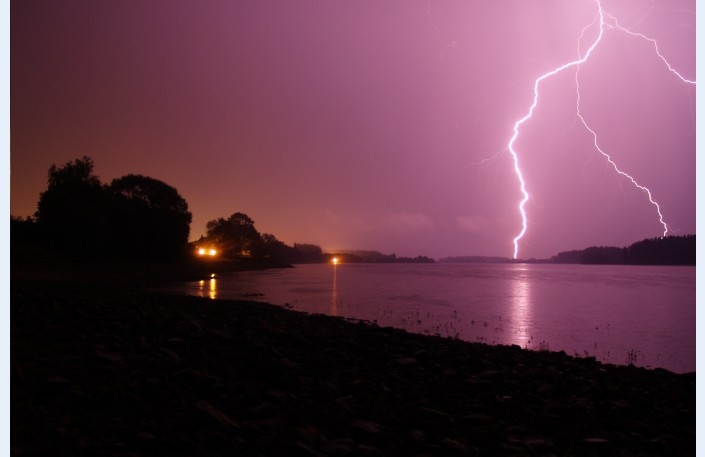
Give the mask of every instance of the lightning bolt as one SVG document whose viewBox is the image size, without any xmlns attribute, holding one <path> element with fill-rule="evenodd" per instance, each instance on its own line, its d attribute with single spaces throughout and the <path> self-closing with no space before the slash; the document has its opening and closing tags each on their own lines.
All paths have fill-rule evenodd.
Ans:
<svg viewBox="0 0 705 457">
<path fill-rule="evenodd" d="M 514 125 L 513 132 L 507 147 L 513 159 L 514 169 L 520 184 L 520 189 L 523 197 L 518 206 L 522 221 L 522 228 L 520 232 L 513 240 L 514 246 L 514 259 L 518 257 L 519 241 L 525 234 L 527 230 L 527 218 L 525 206 L 529 199 L 529 195 L 526 189 L 526 184 L 519 163 L 519 156 L 514 146 L 519 136 L 520 127 L 533 116 L 534 111 L 538 105 L 539 97 L 539 86 L 541 82 L 572 67 L 578 66 L 586 61 L 590 56 L 599 43 L 604 33 L 604 16 L 602 8 L 598 0 L 596 0 L 598 7 L 600 19 L 599 20 L 600 27 L 598 36 L 582 58 L 569 62 L 546 73 L 540 76 L 535 80 L 533 88 L 534 97 L 531 105 L 526 115 L 518 120 Z"/>
<path fill-rule="evenodd" d="M 671 72 L 679 78 L 682 82 L 695 85 L 697 81 L 688 79 L 683 76 L 675 69 L 671 65 L 661 53 L 659 49 L 657 41 L 642 34 L 634 32 L 622 26 L 617 19 L 617 18 L 605 12 L 605 14 L 614 24 L 609 26 L 618 30 L 632 36 L 637 37 L 651 43 L 657 56 L 661 59 L 668 69 Z"/>
<path fill-rule="evenodd" d="M 660 51 L 656 40 L 623 27 L 616 18 L 605 11 L 599 0 L 595 0 L 598 14 L 599 33 L 582 57 L 578 51 L 578 59 L 568 62 L 541 75 L 535 80 L 533 88 L 533 99 L 527 113 L 513 124 L 513 133 L 506 147 L 513 159 L 514 170 L 520 185 L 522 198 L 518 206 L 522 221 L 522 228 L 518 235 L 513 239 L 514 249 L 514 259 L 517 259 L 519 250 L 519 242 L 527 232 L 527 216 L 525 206 L 529 200 L 530 196 L 526 188 L 526 183 L 520 167 L 519 156 L 514 146 L 519 136 L 521 126 L 531 119 L 539 101 L 539 87 L 543 81 L 571 68 L 576 67 L 575 77 L 577 98 L 576 107 L 576 115 L 584 127 L 592 134 L 594 148 L 603 156 L 616 172 L 629 180 L 636 187 L 646 193 L 651 204 L 655 206 L 661 223 L 664 229 L 663 236 L 668 233 L 668 226 L 664 220 L 660 207 L 654 199 L 650 190 L 636 181 L 633 177 L 619 168 L 610 155 L 600 148 L 597 133 L 590 127 L 580 111 L 580 89 L 578 77 L 580 65 L 586 62 L 602 40 L 606 28 L 611 28 L 650 42 L 653 46 L 656 54 L 664 63 L 669 70 L 685 83 L 694 85 L 696 81 L 687 79 L 674 69 Z M 578 49 L 580 48 L 580 42 L 590 24 L 584 28 L 578 40 Z"/>
</svg>

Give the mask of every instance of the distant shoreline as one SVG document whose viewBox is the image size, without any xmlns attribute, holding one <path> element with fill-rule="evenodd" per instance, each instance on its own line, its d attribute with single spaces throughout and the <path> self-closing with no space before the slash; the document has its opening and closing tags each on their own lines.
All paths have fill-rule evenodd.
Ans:
<svg viewBox="0 0 705 457">
<path fill-rule="evenodd" d="M 686 235 L 647 239 L 634 243 L 627 247 L 599 246 L 594 246 L 579 250 L 563 251 L 547 259 L 513 259 L 495 256 L 453 256 L 441 258 L 438 262 L 465 263 L 540 263 L 573 264 L 620 265 L 696 266 L 696 235 Z"/>
</svg>

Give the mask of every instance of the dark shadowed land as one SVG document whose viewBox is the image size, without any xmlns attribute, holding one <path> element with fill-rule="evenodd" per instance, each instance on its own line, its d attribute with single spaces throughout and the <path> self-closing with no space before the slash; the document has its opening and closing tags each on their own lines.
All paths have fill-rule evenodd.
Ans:
<svg viewBox="0 0 705 457">
<path fill-rule="evenodd" d="M 594 246 L 579 250 L 563 251 L 547 259 L 521 259 L 515 260 L 504 257 L 474 256 L 458 256 L 441 258 L 439 262 L 460 263 L 551 263 L 574 264 L 649 265 L 691 265 L 696 266 L 696 235 L 673 236 L 646 239 L 633 243 L 626 247 L 600 246 Z"/>
<path fill-rule="evenodd" d="M 138 285 L 151 282 L 136 280 L 145 272 L 114 266 L 109 277 L 96 269 L 88 281 L 66 268 L 56 275 L 26 268 L 14 268 L 11 290 L 11 443 L 13 455 L 281 455 L 293 456 L 462 455 L 695 455 L 695 373 L 680 375 L 666 371 L 604 365 L 589 359 L 576 359 L 562 353 L 532 352 L 513 347 L 498 347 L 419 335 L 318 315 L 307 315 L 260 303 L 204 299 L 151 292 Z"/>
</svg>

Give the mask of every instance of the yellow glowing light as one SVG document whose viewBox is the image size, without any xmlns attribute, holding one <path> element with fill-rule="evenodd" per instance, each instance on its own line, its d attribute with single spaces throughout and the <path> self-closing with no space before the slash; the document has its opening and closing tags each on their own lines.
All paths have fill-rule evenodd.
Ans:
<svg viewBox="0 0 705 457">
<path fill-rule="evenodd" d="M 218 252 L 217 249 L 213 248 L 201 248 L 203 247 L 199 248 L 196 251 L 199 256 L 208 256 L 213 257 L 217 256 Z"/>
<path fill-rule="evenodd" d="M 337 257 L 333 257 L 331 260 L 334 265 L 337 265 L 340 261 Z"/>
<path fill-rule="evenodd" d="M 212 273 L 210 277 L 213 278 L 215 278 L 215 273 Z"/>
<path fill-rule="evenodd" d="M 216 297 L 216 280 L 214 277 L 215 275 L 213 274 L 209 282 L 209 291 L 208 295 L 210 299 L 215 299 Z"/>
</svg>

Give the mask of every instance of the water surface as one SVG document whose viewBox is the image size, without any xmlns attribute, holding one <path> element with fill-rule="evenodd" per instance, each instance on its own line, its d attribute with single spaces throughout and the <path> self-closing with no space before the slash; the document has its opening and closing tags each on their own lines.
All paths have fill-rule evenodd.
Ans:
<svg viewBox="0 0 705 457">
<path fill-rule="evenodd" d="M 258 300 L 310 313 L 320 313 L 374 322 L 381 326 L 392 326 L 423 334 L 432 334 L 491 344 L 515 344 L 528 349 L 562 350 L 571 355 L 595 357 L 602 362 L 664 368 L 678 372 L 695 371 L 696 322 L 695 267 L 680 267 L 524 264 L 317 264 L 297 266 L 292 269 L 226 273 L 213 280 L 188 283 L 177 288 L 181 292 L 214 298 Z"/>
</svg>

